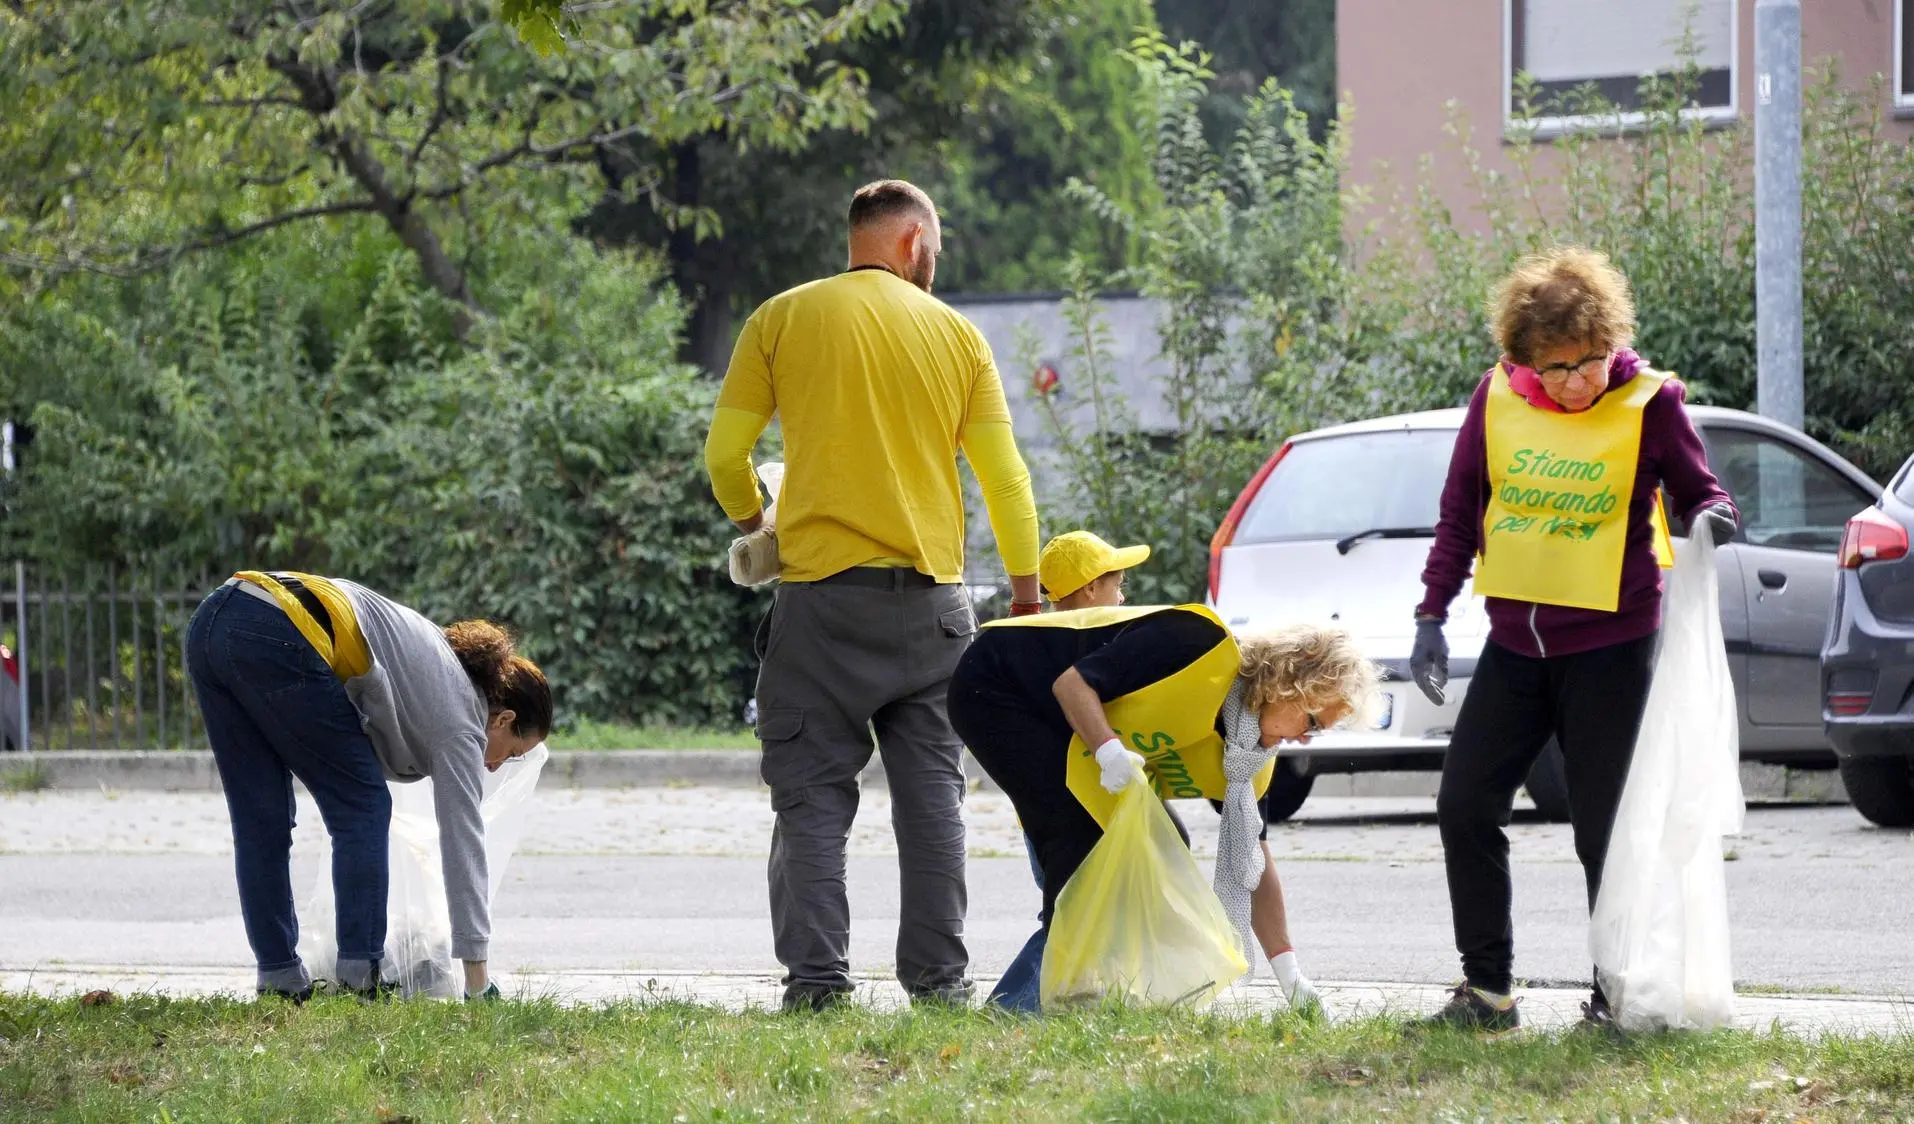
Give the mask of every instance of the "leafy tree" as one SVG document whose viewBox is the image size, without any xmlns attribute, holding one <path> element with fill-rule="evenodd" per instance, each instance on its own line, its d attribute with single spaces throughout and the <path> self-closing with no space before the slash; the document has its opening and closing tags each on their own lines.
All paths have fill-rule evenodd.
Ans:
<svg viewBox="0 0 1914 1124">
<path fill-rule="evenodd" d="M 1337 113 L 1335 22 L 1335 0 L 1156 0 L 1157 19 L 1172 42 L 1193 41 L 1209 49 L 1213 78 L 1204 91 L 1201 115 L 1213 140 L 1220 143 L 1244 123 L 1249 102 L 1271 78 L 1290 93 L 1295 104 L 1306 113 L 1318 138 Z"/>
<path fill-rule="evenodd" d="M 656 152 L 705 135 L 723 135 L 736 145 L 791 151 L 820 128 L 864 128 L 872 114 L 863 77 L 852 66 L 815 57 L 829 45 L 895 28 L 905 0 L 845 0 L 825 8 L 773 0 L 610 0 L 571 20 L 571 49 L 547 56 L 522 49 L 485 0 L 19 0 L 0 9 L 0 144 L 11 156 L 0 175 L 0 262 L 34 276 L 79 270 L 128 275 L 296 222 L 353 214 L 376 218 L 407 246 L 428 284 L 455 303 L 462 326 L 483 308 L 465 265 L 483 231 L 470 221 L 476 194 L 505 187 L 516 208 L 534 207 L 588 189 L 602 164 L 617 162 L 624 193 L 658 208 L 673 223 L 710 224 L 710 213 L 671 200 Z M 535 26 L 551 6 L 510 4 L 519 26 Z"/>
<path fill-rule="evenodd" d="M 1146 113 L 1141 83 L 1120 48 L 1151 19 L 1148 0 L 918 0 L 895 33 L 842 42 L 827 57 L 864 75 L 869 86 L 870 127 L 828 129 L 811 136 L 802 150 L 770 151 L 712 135 L 657 151 L 639 165 L 606 167 L 613 188 L 581 224 L 582 231 L 615 244 L 666 246 L 675 279 L 694 304 L 684 357 L 716 371 L 727 361 L 736 319 L 777 290 L 843 268 L 845 203 L 856 186 L 885 175 L 910 178 L 934 194 L 946 219 L 946 252 L 937 276 L 940 292 L 1059 287 L 1068 255 L 1086 253 L 1110 268 L 1125 263 L 1130 248 L 1120 234 L 1092 221 L 1063 196 L 1072 175 L 1095 181 L 1114 197 L 1138 204 L 1151 188 L 1139 122 Z M 677 204 L 707 209 L 715 220 L 706 231 L 671 225 L 670 215 L 629 197 L 624 181 L 652 165 L 668 168 L 666 190 Z"/>
</svg>

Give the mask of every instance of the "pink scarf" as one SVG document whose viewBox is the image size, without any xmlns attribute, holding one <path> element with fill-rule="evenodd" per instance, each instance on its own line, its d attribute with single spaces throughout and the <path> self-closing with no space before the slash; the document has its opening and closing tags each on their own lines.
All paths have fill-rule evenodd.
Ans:
<svg viewBox="0 0 1914 1124">
<path fill-rule="evenodd" d="M 1532 368 L 1516 364 L 1505 356 L 1501 361 L 1509 370 L 1509 381 L 1511 389 L 1524 397 L 1531 406 L 1555 412 L 1568 412 L 1548 395 L 1537 372 Z M 1609 368 L 1609 382 L 1604 394 L 1631 379 L 1647 364 L 1630 348 L 1621 348 L 1616 351 Z"/>
</svg>

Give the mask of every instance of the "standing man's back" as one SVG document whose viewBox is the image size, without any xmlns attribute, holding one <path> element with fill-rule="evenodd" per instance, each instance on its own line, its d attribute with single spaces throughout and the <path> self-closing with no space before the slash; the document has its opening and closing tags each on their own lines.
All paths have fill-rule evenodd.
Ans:
<svg viewBox="0 0 1914 1124">
<path fill-rule="evenodd" d="M 762 521 L 749 453 L 773 414 L 781 419 L 786 458 L 776 533 L 782 572 L 757 689 L 764 773 L 777 817 L 769 872 L 774 933 L 790 1007 L 821 1006 L 849 992 L 845 846 L 858 799 L 857 775 L 869 760 L 873 728 L 885 762 L 903 877 L 897 957 L 899 979 L 914 998 L 967 999 L 970 989 L 961 928 L 965 911 L 962 748 L 946 718 L 946 683 L 976 628 L 963 586 L 965 521 L 956 457 L 960 448 L 977 473 L 1013 590 L 1013 612 L 1036 611 L 1038 531 L 1028 476 L 1016 449 L 1002 387 L 987 344 L 969 321 L 929 295 L 941 233 L 929 197 L 901 180 L 861 188 L 850 206 L 850 271 L 787 291 L 762 305 L 746 324 L 725 379 L 706 449 L 715 494 L 729 516 L 748 532 Z"/>
</svg>

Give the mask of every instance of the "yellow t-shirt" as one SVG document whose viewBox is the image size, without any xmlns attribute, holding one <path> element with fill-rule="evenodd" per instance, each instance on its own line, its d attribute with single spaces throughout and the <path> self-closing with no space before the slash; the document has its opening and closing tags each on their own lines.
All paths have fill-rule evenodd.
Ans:
<svg viewBox="0 0 1914 1124">
<path fill-rule="evenodd" d="M 779 553 L 786 581 L 814 581 L 858 565 L 903 563 L 947 583 L 962 579 L 965 521 L 956 458 L 963 447 L 982 481 L 1007 567 L 1013 575 L 1036 572 L 1036 515 L 1026 472 L 1010 444 L 1011 468 L 999 464 L 1011 417 L 986 339 L 964 316 L 894 274 L 872 268 L 842 274 L 790 289 L 760 306 L 742 330 L 721 390 L 707 457 L 716 496 L 732 519 L 748 519 L 759 507 L 748 459 L 750 446 L 772 415 L 781 419 L 786 465 L 778 512 Z M 982 459 L 971 445 L 986 432 L 992 455 Z"/>
</svg>

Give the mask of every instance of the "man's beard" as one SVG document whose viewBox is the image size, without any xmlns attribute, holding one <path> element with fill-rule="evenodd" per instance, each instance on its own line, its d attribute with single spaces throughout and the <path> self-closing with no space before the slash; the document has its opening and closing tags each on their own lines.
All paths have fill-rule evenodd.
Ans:
<svg viewBox="0 0 1914 1124">
<path fill-rule="evenodd" d="M 926 293 L 931 292 L 935 265 L 935 256 L 927 247 L 920 245 L 914 255 L 908 280 Z"/>
</svg>

